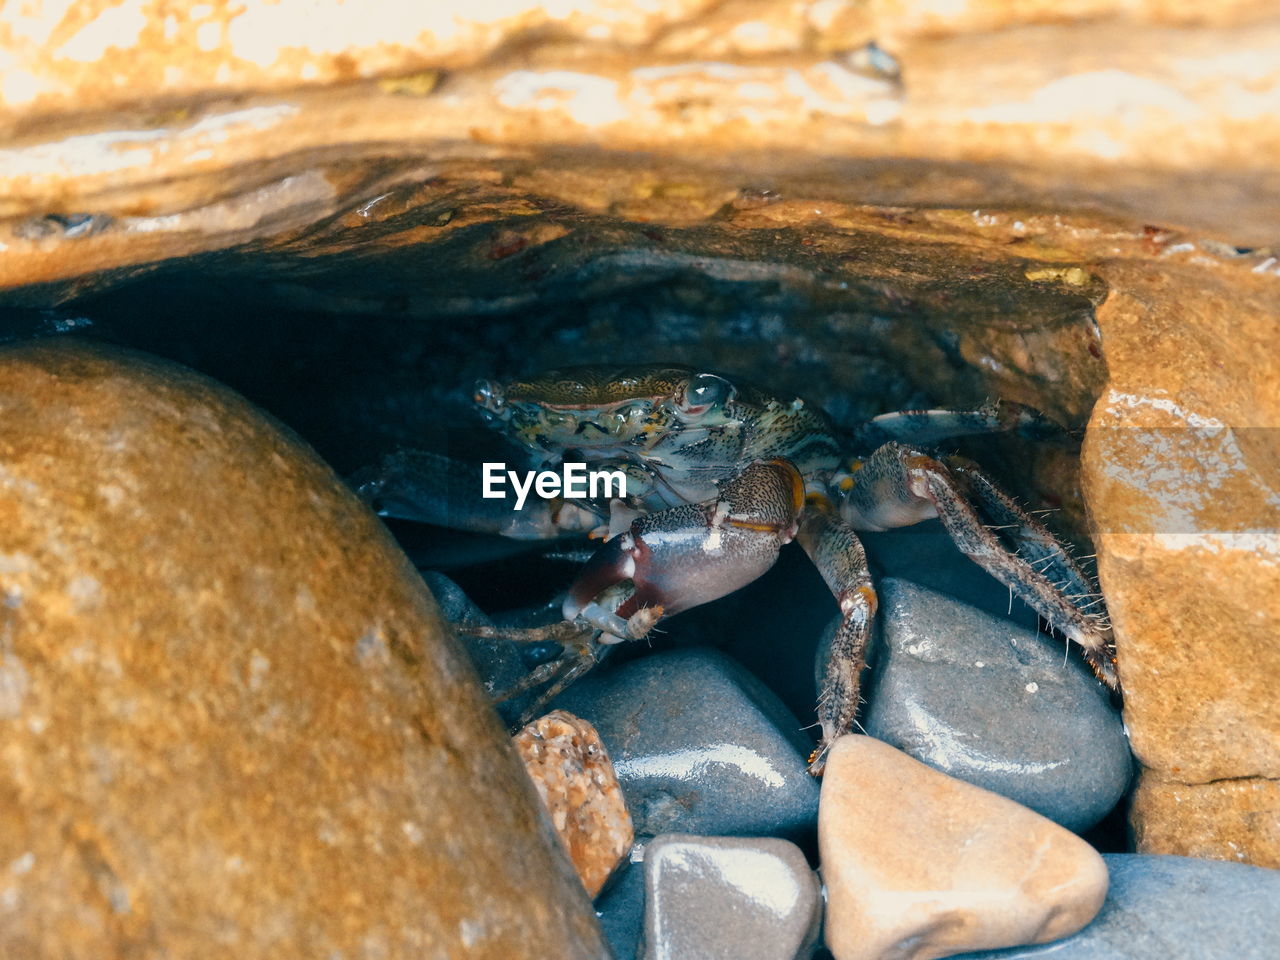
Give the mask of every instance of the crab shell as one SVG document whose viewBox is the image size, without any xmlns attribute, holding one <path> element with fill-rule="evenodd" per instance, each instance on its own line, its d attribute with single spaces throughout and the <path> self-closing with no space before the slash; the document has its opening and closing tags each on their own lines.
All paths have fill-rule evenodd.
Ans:
<svg viewBox="0 0 1280 960">
<path fill-rule="evenodd" d="M 486 380 L 477 382 L 474 398 L 491 423 L 542 463 L 562 458 L 639 463 L 658 480 L 649 501 L 650 508 L 713 498 L 720 483 L 754 460 L 786 458 L 795 464 L 807 481 L 829 473 L 839 461 L 839 451 L 826 416 L 800 399 L 782 401 L 749 386 L 734 384 L 720 375 L 671 364 L 620 367 L 587 366 L 551 371 L 532 379 L 502 384 Z"/>
</svg>

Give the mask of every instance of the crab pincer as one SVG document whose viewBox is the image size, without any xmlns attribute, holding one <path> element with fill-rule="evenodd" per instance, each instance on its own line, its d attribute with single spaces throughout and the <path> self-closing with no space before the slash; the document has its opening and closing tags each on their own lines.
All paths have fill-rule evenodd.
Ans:
<svg viewBox="0 0 1280 960">
<path fill-rule="evenodd" d="M 773 564 L 781 547 L 795 538 L 804 502 L 804 481 L 795 466 L 783 458 L 751 462 L 722 486 L 717 498 L 700 504 L 683 504 L 636 518 L 627 530 L 604 542 L 571 585 L 562 610 L 568 621 L 581 616 L 617 640 L 642 638 L 661 616 L 674 614 L 729 594 L 758 578 Z M 610 588 L 625 581 L 633 583 L 633 592 L 612 612 L 596 601 Z"/>
</svg>

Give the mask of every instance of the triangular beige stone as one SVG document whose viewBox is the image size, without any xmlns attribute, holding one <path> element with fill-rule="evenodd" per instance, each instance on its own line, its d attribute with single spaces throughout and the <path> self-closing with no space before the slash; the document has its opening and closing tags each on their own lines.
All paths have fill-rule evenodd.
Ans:
<svg viewBox="0 0 1280 960">
<path fill-rule="evenodd" d="M 1107 869 L 1100 855 L 1081 838 L 1011 800 L 940 773 L 883 742 L 866 736 L 850 735 L 837 740 L 830 754 L 823 783 L 819 820 L 822 872 L 828 888 L 826 940 L 837 960 L 930 960 L 968 951 L 1046 942 L 1072 934 L 1088 923 L 1100 909 L 1108 887 Z"/>
</svg>

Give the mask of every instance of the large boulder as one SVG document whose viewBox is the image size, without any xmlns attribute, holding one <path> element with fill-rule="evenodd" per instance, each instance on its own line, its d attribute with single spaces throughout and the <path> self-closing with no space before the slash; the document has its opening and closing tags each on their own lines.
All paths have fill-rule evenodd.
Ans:
<svg viewBox="0 0 1280 960">
<path fill-rule="evenodd" d="M 5 533 L 0 570 L 0 713 L 4 745 L 0 777 L 0 863 L 5 863 L 0 955 L 38 957 L 508 958 L 513 956 L 606 957 L 591 908 L 508 741 L 420 579 L 378 522 L 304 444 L 225 388 L 176 366 L 134 353 L 63 342 L 39 342 L 0 352 L 0 501 Z"/>
<path fill-rule="evenodd" d="M 1280 423 L 1280 356 L 1275 347 L 1277 288 L 1274 257 L 1243 275 L 1224 276 L 1217 270 L 1112 263 L 1104 272 L 1117 287 L 1098 311 L 1111 378 L 1093 413 L 1083 453 L 1082 483 L 1094 522 L 1100 576 L 1115 626 L 1127 729 L 1143 768 L 1131 814 L 1139 852 L 1212 857 L 1280 868 L 1280 706 L 1274 691 L 1280 667 L 1280 461 L 1276 430 Z"/>
</svg>

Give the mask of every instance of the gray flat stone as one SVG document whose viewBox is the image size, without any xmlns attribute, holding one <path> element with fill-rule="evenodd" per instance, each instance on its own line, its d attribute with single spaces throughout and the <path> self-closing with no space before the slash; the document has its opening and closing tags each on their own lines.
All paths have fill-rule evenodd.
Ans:
<svg viewBox="0 0 1280 960">
<path fill-rule="evenodd" d="M 643 938 L 645 897 L 644 868 L 642 861 L 623 865 L 607 889 L 597 898 L 595 905 L 597 917 L 605 937 L 616 960 L 635 960 L 639 955 Z"/>
<path fill-rule="evenodd" d="M 809 957 L 819 930 L 822 903 L 820 885 L 799 848 L 787 841 L 771 838 L 731 838 L 668 834 L 656 838 L 646 846 L 644 864 L 645 886 L 644 959 L 651 960 L 792 960 Z"/>
<path fill-rule="evenodd" d="M 968 960 L 1145 960 L 1274 960 L 1280 956 L 1280 871 L 1234 863 L 1172 856 L 1104 854 L 1110 875 L 1110 889 L 1100 913 L 1092 923 L 1071 937 L 1039 946 L 962 955 Z"/>
<path fill-rule="evenodd" d="M 553 704 L 593 723 L 607 747 L 639 836 L 678 832 L 706 835 L 799 835 L 816 828 L 819 785 L 805 770 L 809 743 L 800 731 L 800 724 L 764 686 L 727 656 L 704 647 L 645 656 L 613 670 L 590 676 L 564 692 Z"/>
<path fill-rule="evenodd" d="M 1065 653 L 1064 644 L 910 582 L 891 578 L 880 582 L 879 654 L 867 691 L 868 704 L 863 721 L 867 733 L 948 774 L 1016 800 L 1071 830 L 1082 831 L 1099 821 L 1123 795 L 1131 778 L 1132 760 L 1121 718 L 1076 651 Z"/>
</svg>

